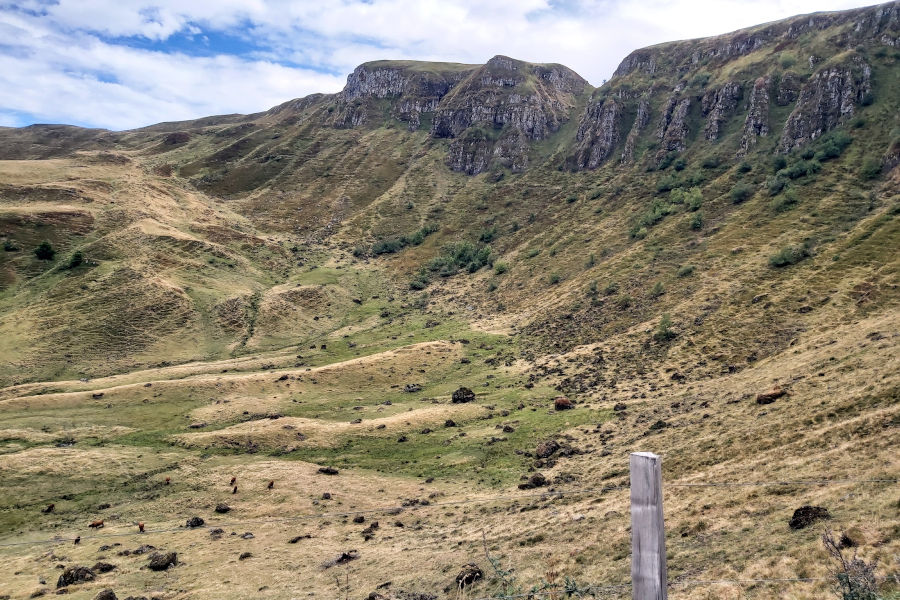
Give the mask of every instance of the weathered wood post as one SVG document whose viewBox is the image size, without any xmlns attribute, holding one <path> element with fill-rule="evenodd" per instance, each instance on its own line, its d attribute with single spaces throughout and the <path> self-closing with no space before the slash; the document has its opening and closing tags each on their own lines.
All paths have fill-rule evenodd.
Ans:
<svg viewBox="0 0 900 600">
<path fill-rule="evenodd" d="M 667 600 L 667 573 L 663 511 L 661 464 L 661 457 L 645 451 L 630 454 L 630 475 L 632 534 L 632 578 L 633 600 Z"/>
</svg>

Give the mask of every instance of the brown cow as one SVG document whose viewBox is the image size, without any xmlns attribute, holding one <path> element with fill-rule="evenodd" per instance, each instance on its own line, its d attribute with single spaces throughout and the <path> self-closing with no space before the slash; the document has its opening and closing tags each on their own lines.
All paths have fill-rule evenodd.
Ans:
<svg viewBox="0 0 900 600">
<path fill-rule="evenodd" d="M 55 504 L 51 503 L 44 509 L 42 509 L 42 513 L 47 514 L 52 513 L 55 507 Z"/>
<path fill-rule="evenodd" d="M 270 490 L 274 488 L 274 480 L 271 480 L 268 485 L 267 488 Z"/>
<path fill-rule="evenodd" d="M 166 477 L 165 480 L 165 485 L 169 485 L 170 483 L 170 477 Z"/>
<path fill-rule="evenodd" d="M 238 488 L 236 485 L 233 487 L 232 494 L 236 494 L 238 492 Z"/>
<path fill-rule="evenodd" d="M 142 522 L 138 522 L 137 526 L 138 524 L 139 533 L 144 533 L 145 531 L 145 524 Z"/>
<path fill-rule="evenodd" d="M 78 545 L 80 542 L 82 537 L 78 536 L 74 539 L 74 545 Z"/>
<path fill-rule="evenodd" d="M 104 527 L 104 521 L 102 520 L 95 520 L 89 524 L 90 529 L 91 528 L 98 529 Z"/>
<path fill-rule="evenodd" d="M 230 484 L 231 485 L 233 486 L 236 482 L 236 477 L 232 476 L 234 477 L 231 477 Z"/>
</svg>

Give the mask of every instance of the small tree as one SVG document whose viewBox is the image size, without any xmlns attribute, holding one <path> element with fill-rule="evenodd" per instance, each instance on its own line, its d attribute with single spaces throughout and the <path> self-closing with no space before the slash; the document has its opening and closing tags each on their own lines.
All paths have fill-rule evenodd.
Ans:
<svg viewBox="0 0 900 600">
<path fill-rule="evenodd" d="M 662 316 L 656 330 L 653 335 L 654 339 L 661 342 L 670 340 L 676 337 L 676 333 L 672 328 L 673 323 L 668 313 L 662 315 Z"/>
<path fill-rule="evenodd" d="M 46 260 L 48 261 L 53 259 L 56 253 L 55 249 L 54 249 L 49 241 L 45 240 L 35 248 L 34 253 L 37 258 L 41 260 Z"/>
<path fill-rule="evenodd" d="M 832 585 L 837 596 L 843 600 L 879 600 L 875 571 L 878 561 L 873 561 L 868 563 L 857 557 L 855 550 L 851 559 L 845 556 L 840 541 L 836 540 L 830 529 L 826 528 L 822 538 L 826 550 L 833 560 L 832 565 L 829 570 L 836 581 Z"/>
<path fill-rule="evenodd" d="M 75 251 L 71 256 L 67 265 L 68 269 L 74 269 L 83 264 L 84 260 L 84 254 L 80 251 Z"/>
</svg>

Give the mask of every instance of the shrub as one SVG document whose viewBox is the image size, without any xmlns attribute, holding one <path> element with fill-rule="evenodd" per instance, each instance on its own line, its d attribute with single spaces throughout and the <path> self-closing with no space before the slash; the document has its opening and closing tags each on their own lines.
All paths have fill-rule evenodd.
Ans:
<svg viewBox="0 0 900 600">
<path fill-rule="evenodd" d="M 705 158 L 701 164 L 702 168 L 707 169 L 714 169 L 719 167 L 721 163 L 721 159 L 716 156 L 712 156 Z"/>
<path fill-rule="evenodd" d="M 833 566 L 829 569 L 835 580 L 833 587 L 837 596 L 843 600 L 879 600 L 878 579 L 876 575 L 877 561 L 867 562 L 857 556 L 855 552 L 852 557 L 844 556 L 843 534 L 840 538 L 835 538 L 830 529 L 826 528 L 822 537 L 823 545 L 833 561 Z"/>
<path fill-rule="evenodd" d="M 686 190 L 683 188 L 677 188 L 672 190 L 669 197 L 672 204 L 687 204 L 689 210 L 695 211 L 699 209 L 703 202 L 703 197 L 700 188 L 695 186 Z"/>
<path fill-rule="evenodd" d="M 769 264 L 774 267 L 779 268 L 795 264 L 810 256 L 809 250 L 804 246 L 785 246 L 777 252 L 769 257 Z"/>
<path fill-rule="evenodd" d="M 526 253 L 526 258 L 533 258 L 537 256 L 542 251 L 538 248 L 530 248 Z"/>
<path fill-rule="evenodd" d="M 598 281 L 596 280 L 592 280 L 589 285 L 588 288 L 588 295 L 595 296 L 598 294 Z"/>
<path fill-rule="evenodd" d="M 486 291 L 490 293 L 494 292 L 497 288 L 498 287 L 495 281 L 490 281 L 487 286 Z"/>
<path fill-rule="evenodd" d="M 590 253 L 588 259 L 586 263 L 586 268 L 590 268 L 596 265 L 596 260 L 595 255 L 592 253 Z"/>
<path fill-rule="evenodd" d="M 654 199 L 647 211 L 640 215 L 630 231 L 631 237 L 639 239 L 645 237 L 648 229 L 658 223 L 666 216 L 674 212 L 674 206 L 668 202 L 658 199 Z"/>
<path fill-rule="evenodd" d="M 49 241 L 43 240 L 34 250 L 35 256 L 39 259 L 48 261 L 53 259 L 56 253 L 55 249 L 54 249 Z"/>
<path fill-rule="evenodd" d="M 815 174 L 821 170 L 821 163 L 817 160 L 800 160 L 779 171 L 778 175 L 783 175 L 791 179 L 796 179 Z"/>
<path fill-rule="evenodd" d="M 572 194 L 574 195 L 570 195 L 566 198 L 566 202 L 570 204 L 576 202 L 578 198 L 577 195 Z"/>
<path fill-rule="evenodd" d="M 603 194 L 604 192 L 603 188 L 597 188 L 590 194 L 589 198 L 592 200 L 600 198 Z"/>
<path fill-rule="evenodd" d="M 561 276 L 557 273 L 551 273 L 548 278 L 548 280 L 551 285 L 555 285 L 561 282 Z"/>
<path fill-rule="evenodd" d="M 670 316 L 667 313 L 662 315 L 659 323 L 653 335 L 654 339 L 658 341 L 667 341 L 676 337 L 676 334 L 672 328 L 673 324 Z"/>
<path fill-rule="evenodd" d="M 632 303 L 632 298 L 628 295 L 623 295 L 618 298 L 617 302 L 617 306 L 621 309 L 626 309 L 630 307 Z"/>
<path fill-rule="evenodd" d="M 614 281 L 610 281 L 604 289 L 604 294 L 608 296 L 616 293 L 619 289 L 619 284 Z"/>
<path fill-rule="evenodd" d="M 680 183 L 677 177 L 673 175 L 667 175 L 659 180 L 657 184 L 656 189 L 658 193 L 662 193 L 667 192 L 677 187 L 679 187 Z"/>
<path fill-rule="evenodd" d="M 691 218 L 689 223 L 692 230 L 697 231 L 701 230 L 703 226 L 704 221 L 702 212 L 696 212 Z"/>
<path fill-rule="evenodd" d="M 389 238 L 391 239 L 381 240 L 372 245 L 372 253 L 375 255 L 389 254 L 398 252 L 406 246 L 405 241 L 401 238 Z"/>
<path fill-rule="evenodd" d="M 783 189 L 787 183 L 785 179 L 777 175 L 768 177 L 766 181 L 766 187 L 770 196 L 774 196 L 780 193 Z"/>
<path fill-rule="evenodd" d="M 795 193 L 792 189 L 788 189 L 785 193 L 772 200 L 772 210 L 777 213 L 784 212 L 791 209 L 798 203 L 798 199 Z"/>
<path fill-rule="evenodd" d="M 787 161 L 785 157 L 781 155 L 777 155 L 773 157 L 772 164 L 773 171 L 776 172 L 786 167 L 787 165 Z"/>
<path fill-rule="evenodd" d="M 673 161 L 673 167 L 675 171 L 681 171 L 686 168 L 687 164 L 684 158 L 680 157 Z"/>
<path fill-rule="evenodd" d="M 844 131 L 838 130 L 822 137 L 818 145 L 820 149 L 818 153 L 820 160 L 826 160 L 839 157 L 843 152 L 852 142 L 852 138 Z"/>
<path fill-rule="evenodd" d="M 671 152 L 663 156 L 663 157 L 658 164 L 658 169 L 663 170 L 667 169 L 674 161 L 677 156 L 677 153 Z"/>
<path fill-rule="evenodd" d="M 490 227 L 492 228 L 487 228 L 481 231 L 479 238 L 479 241 L 483 243 L 490 243 L 496 237 L 497 233 L 497 227 Z"/>
<path fill-rule="evenodd" d="M 796 59 L 793 55 L 782 54 L 780 58 L 780 63 L 783 68 L 788 69 L 796 64 Z"/>
<path fill-rule="evenodd" d="M 749 184 L 743 182 L 739 182 L 731 189 L 730 195 L 732 203 L 739 204 L 747 200 L 753 195 L 754 191 L 753 187 Z"/>
<path fill-rule="evenodd" d="M 494 270 L 496 274 L 501 275 L 507 273 L 509 269 L 508 263 L 504 262 L 497 262 L 494 266 Z"/>
<path fill-rule="evenodd" d="M 860 177 L 864 180 L 871 180 L 877 178 L 881 173 L 881 164 L 879 160 L 870 157 L 864 160 L 860 170 Z"/>
<path fill-rule="evenodd" d="M 4 251 L 9 252 L 14 252 L 19 251 L 19 247 L 16 246 L 11 240 L 7 239 L 8 240 L 4 240 L 3 247 Z"/>
<path fill-rule="evenodd" d="M 684 265 L 678 269 L 677 274 L 678 277 L 687 277 L 693 274 L 695 270 L 695 265 Z"/>
<path fill-rule="evenodd" d="M 752 166 L 749 162 L 745 161 L 743 161 L 738 165 L 737 169 L 739 173 L 746 173 L 751 171 L 752 170 Z"/>
<path fill-rule="evenodd" d="M 67 269 L 74 269 L 83 264 L 84 260 L 84 254 L 80 251 L 75 251 L 71 256 L 67 264 Z"/>
<path fill-rule="evenodd" d="M 654 298 L 661 296 L 665 293 L 665 287 L 661 281 L 657 281 L 651 289 L 650 292 L 650 296 Z"/>
<path fill-rule="evenodd" d="M 416 276 L 410 283 L 410 288 L 414 290 L 421 290 L 426 288 L 430 282 L 430 276 L 427 270 L 423 269 L 420 269 Z"/>
</svg>

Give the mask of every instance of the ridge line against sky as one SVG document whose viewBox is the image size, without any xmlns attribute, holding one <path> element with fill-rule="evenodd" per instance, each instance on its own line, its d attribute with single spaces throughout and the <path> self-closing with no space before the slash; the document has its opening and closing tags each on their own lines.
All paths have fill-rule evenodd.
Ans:
<svg viewBox="0 0 900 600">
<path fill-rule="evenodd" d="M 314 93 L 340 91 L 351 69 L 363 62 L 382 59 L 404 59 L 482 63 L 498 53 L 533 62 L 564 63 L 595 85 L 600 85 L 628 53 L 637 48 L 673 40 L 709 36 L 809 12 L 846 9 L 874 4 L 857 0 L 724 0 L 713 2 L 647 0 L 639 3 L 626 0 L 340 0 L 325 2 L 266 0 L 33 0 L 0 2 L 0 126 L 22 126 L 34 123 L 63 123 L 120 130 L 217 114 L 260 112 L 290 99 Z"/>
</svg>

